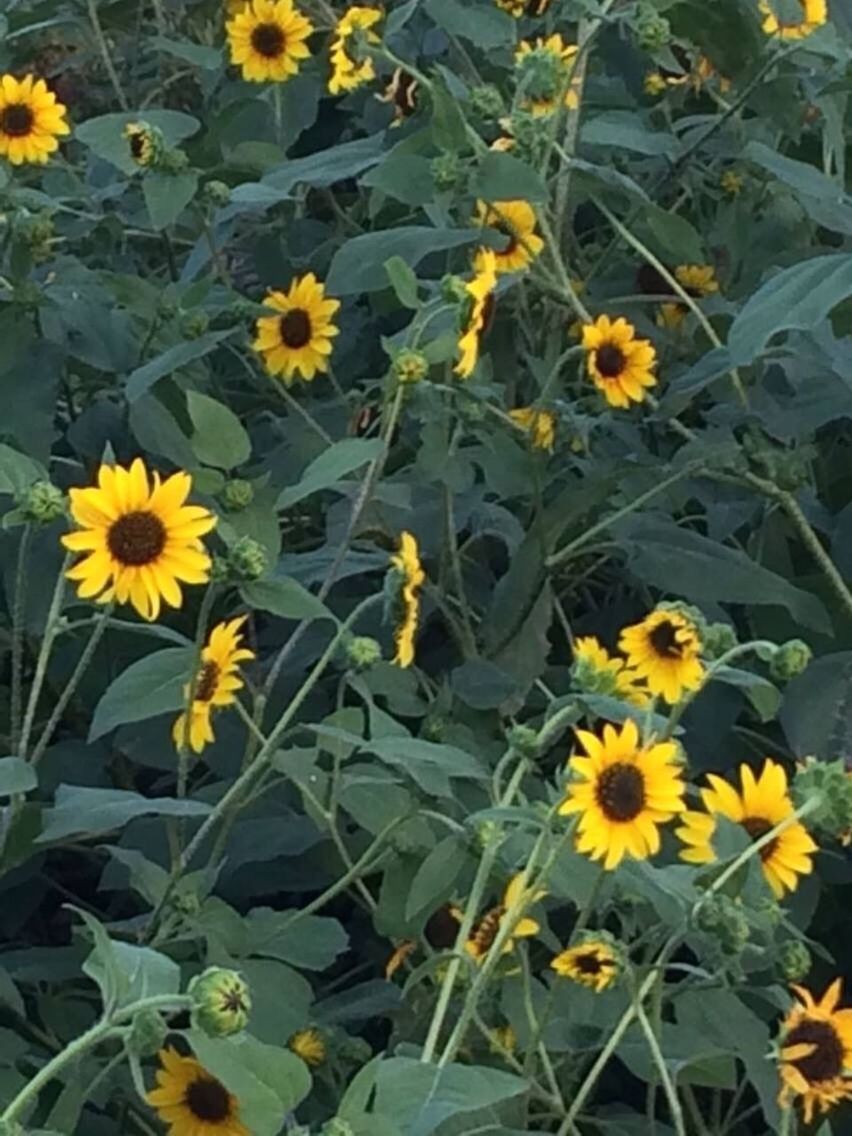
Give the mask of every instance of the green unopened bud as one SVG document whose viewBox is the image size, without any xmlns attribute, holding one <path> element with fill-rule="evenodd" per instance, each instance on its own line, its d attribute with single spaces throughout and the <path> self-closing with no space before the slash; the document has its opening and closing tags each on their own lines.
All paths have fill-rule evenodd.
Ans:
<svg viewBox="0 0 852 1136">
<path fill-rule="evenodd" d="M 488 84 L 471 89 L 469 96 L 469 101 L 472 114 L 477 117 L 484 120 L 497 120 L 504 112 L 504 104 L 502 95 L 496 86 Z"/>
<path fill-rule="evenodd" d="M 440 191 L 452 191 L 460 181 L 462 170 L 461 162 L 457 154 L 453 152 L 445 152 L 432 159 L 430 169 L 435 186 Z"/>
<path fill-rule="evenodd" d="M 160 130 L 144 121 L 129 122 L 124 128 L 123 135 L 127 142 L 130 156 L 135 164 L 141 168 L 145 168 L 158 165 L 160 159 L 165 149 L 165 144 L 163 136 Z"/>
<path fill-rule="evenodd" d="M 346 1120 L 339 1117 L 334 1117 L 325 1123 L 322 1129 L 322 1136 L 356 1136 L 352 1127 Z"/>
<path fill-rule="evenodd" d="M 778 958 L 779 967 L 785 979 L 789 982 L 801 982 L 808 974 L 812 965 L 812 958 L 808 948 L 804 942 L 797 940 L 788 940 L 781 945 Z"/>
<path fill-rule="evenodd" d="M 425 355 L 419 351 L 408 349 L 404 349 L 393 358 L 392 371 L 398 382 L 404 385 L 419 383 L 428 374 L 429 364 Z"/>
<path fill-rule="evenodd" d="M 382 656 L 381 646 L 375 639 L 365 636 L 355 636 L 350 639 L 346 645 L 346 654 L 350 667 L 356 671 L 366 671 L 381 660 Z"/>
<path fill-rule="evenodd" d="M 793 639 L 779 646 L 770 664 L 770 673 L 773 678 L 779 681 L 788 681 L 804 672 L 812 658 L 812 650 L 803 640 Z"/>
<path fill-rule="evenodd" d="M 467 287 L 466 282 L 459 277 L 454 275 L 445 275 L 441 281 L 441 297 L 448 303 L 458 304 L 467 303 L 470 297 Z"/>
<path fill-rule="evenodd" d="M 186 339 L 191 340 L 199 338 L 206 333 L 209 327 L 209 317 L 206 312 L 196 309 L 185 314 L 181 322 L 181 329 L 182 333 Z"/>
<path fill-rule="evenodd" d="M 239 512 L 250 506 L 254 498 L 254 490 L 252 485 L 249 481 L 242 479 L 231 479 L 225 483 L 220 495 L 220 499 L 223 506 L 228 512 Z"/>
<path fill-rule="evenodd" d="M 712 895 L 703 902 L 698 911 L 697 922 L 700 929 L 715 940 L 725 954 L 736 955 L 742 952 L 749 940 L 749 924 L 740 904 L 724 895 Z"/>
<path fill-rule="evenodd" d="M 28 520 L 43 524 L 48 524 L 63 516 L 66 511 L 65 497 L 61 490 L 49 482 L 45 481 L 36 481 L 27 488 L 20 498 L 18 503 L 22 515 Z"/>
<path fill-rule="evenodd" d="M 201 910 L 201 900 L 197 893 L 190 886 L 184 885 L 178 887 L 173 894 L 170 901 L 171 908 L 183 916 L 191 919 L 197 917 Z"/>
<path fill-rule="evenodd" d="M 251 1008 L 251 999 L 249 987 L 239 973 L 229 969 L 210 967 L 191 981 L 187 991 L 192 999 L 192 1023 L 212 1037 L 226 1037 L 242 1031 L 247 1024 Z"/>
<path fill-rule="evenodd" d="M 430 713 L 423 721 L 420 732 L 421 736 L 429 741 L 436 742 L 440 742 L 444 740 L 446 734 L 447 722 L 444 716 L 439 713 Z"/>
<path fill-rule="evenodd" d="M 508 743 L 516 752 L 530 760 L 535 760 L 539 754 L 539 745 L 537 731 L 525 725 L 515 724 L 509 730 L 507 736 Z"/>
<path fill-rule="evenodd" d="M 848 844 L 852 828 L 852 775 L 842 760 L 829 762 L 809 757 L 798 766 L 792 787 L 792 796 L 797 808 L 809 803 L 811 808 L 803 822 L 813 833 Z"/>
<path fill-rule="evenodd" d="M 244 582 L 252 581 L 260 578 L 266 572 L 268 565 L 268 554 L 263 546 L 250 537 L 241 537 L 229 548 L 227 558 L 233 579 Z"/>
<path fill-rule="evenodd" d="M 184 172 L 190 163 L 187 156 L 182 150 L 176 149 L 168 149 L 161 155 L 157 164 L 157 168 L 165 173 L 175 174 Z"/>
<path fill-rule="evenodd" d="M 564 82 L 565 72 L 565 63 L 559 53 L 542 46 L 516 56 L 515 66 L 518 85 L 525 99 L 529 99 L 537 102 L 555 100 Z"/>
<path fill-rule="evenodd" d="M 651 7 L 643 7 L 640 12 L 636 26 L 637 42 L 642 49 L 651 52 L 658 51 L 667 46 L 671 41 L 671 27 L 668 20 Z"/>
<path fill-rule="evenodd" d="M 169 1030 L 160 1013 L 152 1010 L 148 1010 L 137 1014 L 134 1018 L 126 1044 L 131 1053 L 140 1058 L 151 1057 L 161 1050 L 168 1034 Z"/>
<path fill-rule="evenodd" d="M 705 632 L 703 638 L 703 652 L 709 660 L 717 659 L 737 646 L 738 641 L 735 629 L 728 624 L 719 622 L 706 625 Z"/>
<path fill-rule="evenodd" d="M 490 819 L 481 823 L 476 830 L 476 838 L 480 846 L 484 850 L 490 848 L 494 843 L 502 838 L 502 829 L 499 823 Z"/>
<path fill-rule="evenodd" d="M 212 206 L 217 207 L 222 207 L 229 204 L 231 197 L 231 191 L 229 186 L 225 183 L 219 180 L 214 179 L 205 183 L 203 190 L 203 194 L 204 200 Z"/>
</svg>

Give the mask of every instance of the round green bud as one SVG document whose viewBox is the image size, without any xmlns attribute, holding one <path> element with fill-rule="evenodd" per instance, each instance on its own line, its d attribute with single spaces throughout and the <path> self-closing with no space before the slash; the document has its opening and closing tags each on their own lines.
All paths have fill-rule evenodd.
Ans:
<svg viewBox="0 0 852 1136">
<path fill-rule="evenodd" d="M 168 295 L 164 295 L 159 298 L 157 305 L 157 313 L 161 320 L 172 319 L 178 312 L 178 306 L 173 296 Z"/>
<path fill-rule="evenodd" d="M 22 495 L 19 501 L 19 506 L 23 515 L 29 520 L 42 524 L 48 524 L 65 515 L 66 509 L 65 497 L 61 490 L 49 482 L 40 480 L 31 484 Z"/>
<path fill-rule="evenodd" d="M 355 1136 L 352 1126 L 345 1120 L 339 1117 L 333 1117 L 325 1123 L 322 1129 L 322 1136 Z"/>
<path fill-rule="evenodd" d="M 161 155 L 157 164 L 157 168 L 165 173 L 175 174 L 184 172 L 187 168 L 189 164 L 189 160 L 186 154 L 182 150 L 176 149 L 168 149 Z"/>
<path fill-rule="evenodd" d="M 206 312 L 196 309 L 185 314 L 181 322 L 181 331 L 185 338 L 191 340 L 199 338 L 206 333 L 209 327 L 209 317 Z"/>
<path fill-rule="evenodd" d="M 228 512 L 239 512 L 250 506 L 254 498 L 254 490 L 251 482 L 243 479 L 232 479 L 226 482 L 220 494 L 220 499 L 223 506 Z"/>
<path fill-rule="evenodd" d="M 445 718 L 439 713 L 432 713 L 425 718 L 421 727 L 421 736 L 429 741 L 440 742 L 445 738 L 447 723 Z"/>
<path fill-rule="evenodd" d="M 640 11 L 636 27 L 638 45 L 644 50 L 651 52 L 658 51 L 667 46 L 671 41 L 671 27 L 668 20 L 651 7 L 643 7 Z"/>
<path fill-rule="evenodd" d="M 518 84 L 525 97 L 536 101 L 556 99 L 564 80 L 565 65 L 560 55 L 546 48 L 534 48 L 533 50 L 516 58 L 515 66 Z"/>
<path fill-rule="evenodd" d="M 812 658 L 812 650 L 803 640 L 793 639 L 779 646 L 770 664 L 770 673 L 773 678 L 779 681 L 788 681 L 804 672 Z"/>
<path fill-rule="evenodd" d="M 226 1037 L 242 1031 L 247 1024 L 251 1009 L 251 997 L 248 985 L 236 971 L 212 966 L 190 982 L 187 992 L 192 999 L 192 1023 L 212 1037 Z"/>
<path fill-rule="evenodd" d="M 429 364 L 425 355 L 419 351 L 408 349 L 403 349 L 394 357 L 392 365 L 392 372 L 399 383 L 404 385 L 415 384 L 425 378 L 429 370 Z"/>
<path fill-rule="evenodd" d="M 256 580 L 263 576 L 268 566 L 268 555 L 264 547 L 252 538 L 244 536 L 239 538 L 229 549 L 227 559 L 234 580 L 245 582 Z"/>
<path fill-rule="evenodd" d="M 190 887 L 184 885 L 176 889 L 171 898 L 170 905 L 173 910 L 188 918 L 196 918 L 201 910 L 201 900 L 197 893 Z"/>
<path fill-rule="evenodd" d="M 140 1012 L 134 1017 L 126 1044 L 131 1053 L 140 1058 L 152 1057 L 161 1050 L 170 1030 L 159 1012 L 150 1010 Z"/>
<path fill-rule="evenodd" d="M 535 760 L 539 755 L 539 744 L 537 731 L 525 725 L 517 724 L 511 727 L 507 734 L 507 740 L 510 746 L 519 754 L 530 760 Z"/>
<path fill-rule="evenodd" d="M 206 202 L 215 207 L 223 207 L 230 203 L 231 195 L 231 191 L 229 186 L 225 183 L 219 180 L 214 179 L 205 183 L 203 190 L 203 196 Z"/>
<path fill-rule="evenodd" d="M 714 939 L 725 954 L 736 955 L 742 952 L 749 939 L 749 924 L 740 904 L 724 895 L 712 895 L 699 906 L 697 921 L 699 928 Z"/>
<path fill-rule="evenodd" d="M 709 660 L 717 659 L 737 646 L 738 641 L 736 631 L 729 624 L 718 622 L 706 625 L 705 633 L 703 639 L 703 647 L 704 653 Z"/>
<path fill-rule="evenodd" d="M 779 951 L 778 962 L 781 972 L 788 982 L 801 982 L 808 974 L 812 965 L 811 953 L 805 943 L 798 940 L 791 939 L 784 942 L 781 946 Z"/>
<path fill-rule="evenodd" d="M 504 112 L 504 105 L 503 98 L 498 88 L 491 84 L 474 87 L 470 92 L 469 99 L 471 110 L 476 117 L 487 120 L 497 120 Z"/>
<path fill-rule="evenodd" d="M 458 155 L 452 152 L 445 152 L 432 159 L 430 166 L 431 173 L 436 187 L 439 191 L 451 191 L 456 187 L 461 177 L 462 167 Z"/>
<path fill-rule="evenodd" d="M 797 808 L 810 803 L 811 809 L 804 821 L 810 831 L 847 844 L 852 833 L 852 773 L 847 769 L 843 760 L 828 762 L 809 756 L 798 766 L 792 787 L 792 796 Z"/>
<path fill-rule="evenodd" d="M 351 668 L 356 671 L 364 671 L 369 669 L 381 660 L 382 656 L 381 646 L 375 639 L 365 636 L 355 636 L 350 639 L 346 645 L 346 652 L 347 660 Z"/>
<path fill-rule="evenodd" d="M 461 304 L 467 302 L 469 298 L 469 294 L 464 280 L 457 276 L 453 275 L 445 275 L 441 281 L 441 297 L 445 302 Z"/>
<path fill-rule="evenodd" d="M 478 843 L 483 850 L 488 849 L 496 842 L 502 839 L 502 829 L 499 823 L 490 819 L 479 824 L 476 831 L 476 838 Z"/>
</svg>

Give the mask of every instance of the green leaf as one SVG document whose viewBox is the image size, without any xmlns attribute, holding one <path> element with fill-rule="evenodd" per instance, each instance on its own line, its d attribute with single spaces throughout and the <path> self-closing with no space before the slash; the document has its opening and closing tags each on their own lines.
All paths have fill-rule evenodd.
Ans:
<svg viewBox="0 0 852 1136">
<path fill-rule="evenodd" d="M 643 205 L 640 215 L 639 233 L 659 256 L 670 263 L 702 263 L 705 259 L 702 240 L 698 232 L 685 218 L 650 203 Z"/>
<path fill-rule="evenodd" d="M 652 130 L 645 126 L 635 111 L 620 111 L 616 110 L 597 115 L 586 120 L 581 128 L 580 135 L 582 144 L 611 148 L 619 151 L 626 150 L 648 155 L 675 158 L 677 150 L 676 139 L 670 134 Z"/>
<path fill-rule="evenodd" d="M 174 647 L 155 652 L 133 663 L 112 682 L 101 697 L 95 710 L 89 736 L 90 742 L 106 734 L 119 725 L 142 720 L 162 714 L 183 710 L 185 703 L 184 685 L 189 681 L 194 652 L 193 648 Z"/>
<path fill-rule="evenodd" d="M 328 186 L 337 181 L 357 176 L 380 160 L 384 148 L 383 135 L 379 133 L 351 142 L 346 142 L 314 153 L 304 158 L 288 161 L 264 177 L 261 186 L 287 195 L 293 187 L 301 182 L 315 186 Z M 239 201 L 241 187 L 237 187 L 231 199 Z"/>
<path fill-rule="evenodd" d="M 34 482 L 38 480 L 46 480 L 48 476 L 46 470 L 35 460 L 5 444 L 0 443 L 0 493 L 17 496 L 21 494 Z"/>
<path fill-rule="evenodd" d="M 200 128 L 200 122 L 192 116 L 172 110 L 148 109 L 140 112 L 129 111 L 98 116 L 75 126 L 74 133 L 75 139 L 83 143 L 101 158 L 112 163 L 128 176 L 139 171 L 131 156 L 127 140 L 123 135 L 123 128 L 131 122 L 143 121 L 160 130 L 168 146 L 174 146 L 195 133 Z"/>
<path fill-rule="evenodd" d="M 189 441 L 169 407 L 155 394 L 148 393 L 129 403 L 128 423 L 133 434 L 143 450 L 164 457 L 179 468 L 192 469 L 197 466 L 197 460 Z"/>
<path fill-rule="evenodd" d="M 414 269 L 429 255 L 481 241 L 483 233 L 478 229 L 433 228 L 428 226 L 402 225 L 384 231 L 362 234 L 347 241 L 333 256 L 327 279 L 327 289 L 332 294 L 345 295 L 382 290 L 388 286 L 384 265 L 388 259 L 398 255 Z M 446 269 L 442 264 L 439 274 Z"/>
<path fill-rule="evenodd" d="M 125 390 L 126 399 L 131 403 L 137 400 L 161 379 L 182 367 L 209 354 L 220 342 L 232 334 L 232 329 L 207 333 L 197 339 L 179 343 L 169 348 L 165 352 L 134 370 L 128 377 Z"/>
<path fill-rule="evenodd" d="M 278 960 L 240 958 L 239 970 L 251 989 L 263 995 L 254 997 L 249 1028 L 253 1036 L 266 1043 L 284 1046 L 292 1034 L 306 1026 L 311 1018 L 310 1008 L 314 997 L 311 985 L 301 974 Z"/>
<path fill-rule="evenodd" d="M 820 224 L 839 232 L 852 233 L 852 201 L 838 182 L 828 177 L 814 166 L 788 157 L 754 139 L 743 150 L 741 159 L 753 162 L 773 174 L 793 190 L 810 216 Z"/>
<path fill-rule="evenodd" d="M 179 993 L 181 983 L 180 967 L 171 959 L 150 948 L 138 946 L 121 941 L 110 941 L 110 957 L 105 959 L 103 951 L 99 946 L 84 966 L 85 971 L 103 990 L 106 984 L 114 981 L 113 967 L 118 966 L 121 977 L 121 987 L 118 1000 L 119 1005 L 133 1002 L 145 998 Z"/>
<path fill-rule="evenodd" d="M 490 151 L 483 156 L 473 182 L 473 192 L 485 201 L 493 202 L 503 200 L 522 199 L 541 202 L 547 200 L 548 191 L 540 175 L 527 164 L 509 153 Z"/>
<path fill-rule="evenodd" d="M 399 988 L 387 981 L 380 979 L 369 979 L 367 981 L 334 994 L 315 1004 L 313 1015 L 318 1022 L 325 1025 L 339 1025 L 353 1022 L 366 1021 L 371 1018 L 389 1016 L 400 1009 L 402 1000 Z"/>
<path fill-rule="evenodd" d="M 790 746 L 794 753 L 800 757 L 815 755 L 827 760 L 842 758 L 852 765 L 852 652 L 845 651 L 826 655 L 813 661 L 803 673 L 792 680 L 785 690 L 779 718 Z"/>
<path fill-rule="evenodd" d="M 456 835 L 449 835 L 435 846 L 420 866 L 411 884 L 405 911 L 405 920 L 414 920 L 420 913 L 433 911 L 452 894 L 455 882 L 465 863 L 465 848 L 463 843 Z"/>
<path fill-rule="evenodd" d="M 295 619 L 336 619 L 325 604 L 295 580 L 288 578 L 271 578 L 241 585 L 241 592 L 244 600 L 250 607 L 262 609 L 282 618 Z"/>
<path fill-rule="evenodd" d="M 793 329 L 812 330 L 823 322 L 835 306 L 852 294 L 852 255 L 840 253 L 814 257 L 780 271 L 766 282 L 747 302 L 737 316 L 729 331 L 728 345 L 734 365 L 745 365 L 761 354 L 774 335 L 781 331 Z"/>
<path fill-rule="evenodd" d="M 248 434 L 236 414 L 223 404 L 212 398 L 190 390 L 187 394 L 187 406 L 194 429 L 191 444 L 196 456 L 202 463 L 226 470 L 231 470 L 247 462 L 251 454 L 251 444 Z"/>
<path fill-rule="evenodd" d="M 156 230 L 163 230 L 175 222 L 194 197 L 198 187 L 198 175 L 191 171 L 168 173 L 150 169 L 143 178 L 143 195 L 147 206 L 152 227 Z"/>
<path fill-rule="evenodd" d="M 386 260 L 384 267 L 399 302 L 405 307 L 411 310 L 417 310 L 419 306 L 417 277 L 406 261 L 397 255 Z"/>
<path fill-rule="evenodd" d="M 368 439 L 350 438 L 334 443 L 310 463 L 297 483 L 282 491 L 277 502 L 279 509 L 286 509 L 314 493 L 335 487 L 345 476 L 379 456 L 385 444 L 379 439 Z"/>
<path fill-rule="evenodd" d="M 151 46 L 166 54 L 183 60 L 193 65 L 206 70 L 215 70 L 221 66 L 223 62 L 222 53 L 219 49 L 203 45 L 177 40 L 173 40 L 163 36 L 155 36 L 150 40 Z"/>
<path fill-rule="evenodd" d="M 451 685 L 454 693 L 469 706 L 478 710 L 496 709 L 518 693 L 518 685 L 514 678 L 491 661 L 484 659 L 471 659 L 455 669 L 451 675 Z"/>
<path fill-rule="evenodd" d="M 131 820 L 141 816 L 150 815 L 199 818 L 208 815 L 212 810 L 209 804 L 189 799 L 146 797 L 134 792 L 62 784 L 57 790 L 54 807 L 45 811 L 43 829 L 36 842 L 41 844 L 65 839 L 70 836 L 81 835 L 91 838 L 121 828 Z"/>
<path fill-rule="evenodd" d="M 111 1010 L 125 1001 L 128 987 L 128 980 L 123 971 L 115 950 L 117 944 L 110 940 L 105 928 L 96 917 L 69 903 L 68 908 L 81 918 L 91 934 L 94 948 L 82 965 L 83 972 L 94 980 L 99 988 L 105 1009 Z"/>
<path fill-rule="evenodd" d="M 251 954 L 275 958 L 299 968 L 321 971 L 330 966 L 347 948 L 350 939 L 337 919 L 311 915 L 303 916 L 297 911 L 276 911 L 269 908 L 254 908 L 244 921 Z"/>
<path fill-rule="evenodd" d="M 425 10 L 434 22 L 452 35 L 466 39 L 479 49 L 486 50 L 515 42 L 515 21 L 509 14 L 487 4 L 466 4 L 458 0 L 426 0 Z"/>
<path fill-rule="evenodd" d="M 36 772 L 33 766 L 19 757 L 15 756 L 0 757 L 0 797 L 10 796 L 14 794 L 29 792 L 36 787 L 38 782 Z"/>
</svg>

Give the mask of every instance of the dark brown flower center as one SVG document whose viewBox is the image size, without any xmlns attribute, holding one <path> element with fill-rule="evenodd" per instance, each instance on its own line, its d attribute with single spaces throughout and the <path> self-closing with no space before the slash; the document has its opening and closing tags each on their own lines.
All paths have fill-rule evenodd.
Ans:
<svg viewBox="0 0 852 1136">
<path fill-rule="evenodd" d="M 598 805 L 610 821 L 623 822 L 632 821 L 642 810 L 645 804 L 645 782 L 641 771 L 634 766 L 623 762 L 616 762 L 601 773 L 597 781 L 596 796 Z"/>
<path fill-rule="evenodd" d="M 418 82 L 414 77 L 398 68 L 390 85 L 389 94 L 399 114 L 404 117 L 413 113 L 416 108 L 416 101 Z"/>
<path fill-rule="evenodd" d="M 199 673 L 194 697 L 196 701 L 209 702 L 214 695 L 220 671 L 218 664 L 212 660 L 208 660 L 203 665 Z"/>
<path fill-rule="evenodd" d="M 138 159 L 142 157 L 145 147 L 145 136 L 140 132 L 130 134 L 129 145 L 131 154 L 134 159 Z"/>
<path fill-rule="evenodd" d="M 498 251 L 500 256 L 510 256 L 518 249 L 519 245 L 518 235 L 505 220 L 498 220 L 492 223 L 494 228 L 507 238 L 507 245 Z"/>
<path fill-rule="evenodd" d="M 683 657 L 683 647 L 677 639 L 678 628 L 666 619 L 652 629 L 649 635 L 649 641 L 656 654 L 664 659 L 678 659 Z"/>
<path fill-rule="evenodd" d="M 152 512 L 141 510 L 127 513 L 117 519 L 110 527 L 107 534 L 107 544 L 110 552 L 115 559 L 125 566 L 142 566 L 155 561 L 160 555 L 165 547 L 167 536 L 166 530 L 161 519 Z"/>
<path fill-rule="evenodd" d="M 229 1093 L 219 1081 L 204 1077 L 190 1083 L 186 1091 L 186 1105 L 192 1114 L 200 1121 L 211 1123 L 220 1123 L 229 1117 L 231 1113 L 231 1105 Z"/>
<path fill-rule="evenodd" d="M 480 957 L 486 954 L 495 940 L 500 926 L 500 922 L 505 909 L 499 904 L 484 915 L 471 936 L 471 940 L 476 956 Z"/>
<path fill-rule="evenodd" d="M 604 961 L 599 956 L 596 951 L 590 951 L 578 956 L 575 961 L 578 970 L 583 974 L 591 976 L 595 976 L 599 975 L 606 965 Z"/>
<path fill-rule="evenodd" d="M 754 842 L 761 838 L 775 826 L 765 818 L 759 817 L 747 817 L 740 823 Z M 765 861 L 771 857 L 777 845 L 777 839 L 773 839 L 760 849 L 761 860 Z"/>
<path fill-rule="evenodd" d="M 0 130 L 8 136 L 13 137 L 24 137 L 30 133 L 34 124 L 34 115 L 32 109 L 24 104 L 12 104 L 5 107 L 0 114 Z"/>
<path fill-rule="evenodd" d="M 596 350 L 596 365 L 599 372 L 605 379 L 613 379 L 622 374 L 625 364 L 625 357 L 623 351 L 616 344 L 607 343 Z"/>
<path fill-rule="evenodd" d="M 279 321 L 281 339 L 286 346 L 292 349 L 298 349 L 303 347 L 311 340 L 312 330 L 310 317 L 304 309 L 294 308 L 284 314 Z"/>
<path fill-rule="evenodd" d="M 844 1067 L 844 1047 L 832 1023 L 813 1019 L 806 1019 L 788 1033 L 784 1040 L 784 1047 L 808 1044 L 816 1046 L 812 1053 L 792 1060 L 791 1064 L 802 1074 L 809 1083 L 816 1083 L 830 1080 L 840 1075 Z"/>
<path fill-rule="evenodd" d="M 276 58 L 283 53 L 286 43 L 286 39 L 283 29 L 276 23 L 261 23 L 254 28 L 251 34 L 251 43 L 254 50 L 260 55 L 266 58 Z"/>
<path fill-rule="evenodd" d="M 451 948 L 456 940 L 459 924 L 447 904 L 433 913 L 429 918 L 424 928 L 424 939 L 435 949 L 439 950 Z"/>
</svg>

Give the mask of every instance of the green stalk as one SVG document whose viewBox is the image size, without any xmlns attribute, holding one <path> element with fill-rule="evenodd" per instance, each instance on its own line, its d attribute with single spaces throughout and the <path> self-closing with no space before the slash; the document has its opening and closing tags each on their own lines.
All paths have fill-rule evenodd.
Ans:
<svg viewBox="0 0 852 1136">
<path fill-rule="evenodd" d="M 46 622 L 33 680 L 24 717 L 19 749 L 20 755 L 25 759 L 38 701 L 45 678 L 51 650 L 59 630 L 60 616 L 65 590 L 65 573 L 71 559 L 70 552 L 65 558 L 58 574 L 47 615 Z"/>
<path fill-rule="evenodd" d="M 11 722 L 10 752 L 17 755 L 20 736 L 22 709 L 23 628 L 27 581 L 26 567 L 33 534 L 33 523 L 27 523 L 23 528 L 19 544 L 16 564 L 12 618 L 12 638 L 11 649 L 12 661 L 10 718 Z"/>
<path fill-rule="evenodd" d="M 207 626 L 215 595 L 216 585 L 210 582 L 206 589 L 199 610 L 195 632 L 192 664 L 189 683 L 186 692 L 184 711 L 185 718 L 183 734 L 178 750 L 177 798 L 182 799 L 186 796 L 188 777 L 192 715 L 193 706 L 200 676 L 201 662 Z"/>
<path fill-rule="evenodd" d="M 657 1038 L 641 1003 L 636 1004 L 636 1016 L 644 1033 L 668 1101 L 673 1125 L 678 1136 L 686 1136 L 686 1131 L 683 1114 L 676 1088 L 672 1080 Z"/>
<path fill-rule="evenodd" d="M 775 649 L 775 644 L 764 640 L 755 640 L 747 643 L 738 645 L 722 655 L 706 670 L 700 684 L 692 690 L 686 692 L 679 702 L 674 706 L 670 715 L 665 729 L 660 740 L 665 741 L 672 737 L 675 729 L 687 708 L 701 692 L 713 679 L 719 670 L 737 658 L 763 648 Z"/>
</svg>

